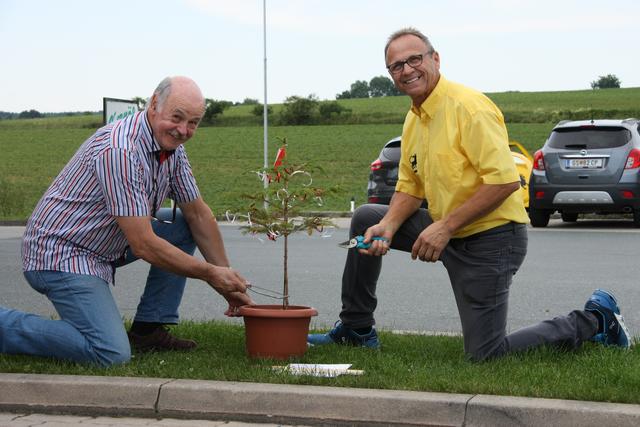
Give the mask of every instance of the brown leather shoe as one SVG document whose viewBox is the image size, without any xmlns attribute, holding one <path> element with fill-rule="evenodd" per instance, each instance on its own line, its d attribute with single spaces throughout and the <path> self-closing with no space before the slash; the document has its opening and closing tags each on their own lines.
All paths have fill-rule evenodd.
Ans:
<svg viewBox="0 0 640 427">
<path fill-rule="evenodd" d="M 171 335 L 166 327 L 158 327 L 155 331 L 148 335 L 140 335 L 130 331 L 128 333 L 130 344 L 133 349 L 139 352 L 160 351 L 182 350 L 185 351 L 191 350 L 197 347 L 197 343 L 192 340 L 181 339 Z"/>
</svg>

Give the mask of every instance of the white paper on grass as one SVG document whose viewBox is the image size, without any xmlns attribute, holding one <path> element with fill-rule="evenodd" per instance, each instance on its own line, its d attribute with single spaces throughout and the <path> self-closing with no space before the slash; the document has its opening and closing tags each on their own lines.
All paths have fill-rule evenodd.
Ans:
<svg viewBox="0 0 640 427">
<path fill-rule="evenodd" d="M 290 364 L 286 366 L 274 367 L 275 368 L 286 372 L 293 375 L 307 375 L 319 377 L 326 377 L 330 378 L 345 374 L 355 374 L 357 375 L 362 374 L 362 371 L 350 370 L 351 364 Z"/>
</svg>

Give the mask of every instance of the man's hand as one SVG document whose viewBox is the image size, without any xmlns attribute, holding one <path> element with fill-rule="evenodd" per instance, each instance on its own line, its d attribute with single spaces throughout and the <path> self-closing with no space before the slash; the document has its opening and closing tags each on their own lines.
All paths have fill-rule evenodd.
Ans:
<svg viewBox="0 0 640 427">
<path fill-rule="evenodd" d="M 225 298 L 230 305 L 224 314 L 228 316 L 237 316 L 239 307 L 245 305 L 255 304 L 250 297 L 246 294 L 248 281 L 244 277 L 234 270 L 228 267 L 221 267 L 210 265 L 210 275 L 206 282 Z"/>
<path fill-rule="evenodd" d="M 239 317 L 239 307 L 246 305 L 255 305 L 254 301 L 245 293 L 235 292 L 231 292 L 233 293 L 224 296 L 228 303 L 229 304 L 227 310 L 223 313 L 227 316 L 232 317 Z"/>
<path fill-rule="evenodd" d="M 427 262 L 435 262 L 439 260 L 440 255 L 452 237 L 452 232 L 443 221 L 437 221 L 430 225 L 423 231 L 419 235 L 412 248 L 411 256 L 413 260 L 418 259 Z"/>
<path fill-rule="evenodd" d="M 213 266 L 215 265 L 210 264 L 208 277 L 206 281 L 219 293 L 224 296 L 225 295 L 234 292 L 246 293 L 248 281 L 236 271 L 229 267 Z"/>
<path fill-rule="evenodd" d="M 384 224 L 379 223 L 367 229 L 364 235 L 364 243 L 369 243 L 372 245 L 367 249 L 359 249 L 359 253 L 374 256 L 382 256 L 389 252 L 391 240 L 393 236 L 393 231 L 387 228 Z M 387 240 L 372 240 L 373 237 L 382 237 Z"/>
</svg>

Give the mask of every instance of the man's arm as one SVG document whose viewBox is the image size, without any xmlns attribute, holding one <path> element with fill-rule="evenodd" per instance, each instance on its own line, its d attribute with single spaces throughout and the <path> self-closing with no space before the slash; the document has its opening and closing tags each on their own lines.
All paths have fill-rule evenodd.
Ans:
<svg viewBox="0 0 640 427">
<path fill-rule="evenodd" d="M 229 267 L 229 263 L 218 224 L 211 210 L 201 197 L 195 200 L 187 203 L 179 204 L 180 208 L 189 226 L 198 248 L 206 260 L 210 263 L 217 266 Z"/>
<path fill-rule="evenodd" d="M 451 232 L 453 234 L 460 229 L 468 225 L 498 208 L 512 193 L 520 189 L 520 181 L 506 184 L 482 184 L 475 193 L 464 203 L 441 220 Z"/>
<path fill-rule="evenodd" d="M 520 188 L 519 182 L 504 184 L 483 184 L 478 189 L 469 199 L 445 217 L 426 228 L 419 236 L 412 249 L 412 258 L 430 262 L 437 261 L 442 251 L 456 231 L 493 211 L 503 203 L 512 193 Z"/>
<path fill-rule="evenodd" d="M 389 209 L 380 223 L 384 225 L 389 230 L 394 234 L 400 227 L 422 204 L 423 200 L 412 196 L 406 193 L 396 191 L 393 196 L 390 203 Z"/>
<path fill-rule="evenodd" d="M 138 257 L 155 266 L 182 276 L 200 279 L 206 282 L 227 299 L 230 294 L 246 293 L 246 280 L 236 272 L 225 266 L 217 266 L 201 260 L 186 253 L 175 247 L 165 240 L 158 237 L 152 230 L 150 217 L 116 217 L 117 223 L 125 235 L 132 251 Z"/>
</svg>

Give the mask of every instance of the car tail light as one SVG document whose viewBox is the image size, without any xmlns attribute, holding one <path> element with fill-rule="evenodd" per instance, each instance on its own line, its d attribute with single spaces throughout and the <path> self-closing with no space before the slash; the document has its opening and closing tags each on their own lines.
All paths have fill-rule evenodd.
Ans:
<svg viewBox="0 0 640 427">
<path fill-rule="evenodd" d="M 535 193 L 535 199 L 543 199 L 545 195 L 545 192 L 543 191 L 538 191 L 536 192 Z"/>
<path fill-rule="evenodd" d="M 538 170 L 544 171 L 545 169 L 544 161 L 544 157 L 542 152 L 543 151 L 539 150 L 535 152 L 534 156 L 533 165 L 533 169 Z"/>
<path fill-rule="evenodd" d="M 379 203 L 380 200 L 379 197 L 369 197 L 368 200 L 369 203 Z"/>
<path fill-rule="evenodd" d="M 628 190 L 622 190 L 620 193 L 623 198 L 626 199 L 632 199 L 634 198 L 634 194 L 632 191 Z"/>
<path fill-rule="evenodd" d="M 376 171 L 381 169 L 382 167 L 382 162 L 380 159 L 376 159 L 375 161 L 371 163 L 370 167 L 371 171 Z"/>
<path fill-rule="evenodd" d="M 636 148 L 635 148 L 633 149 L 632 149 L 627 158 L 625 165 L 625 169 L 634 169 L 640 167 L 640 149 Z"/>
</svg>

